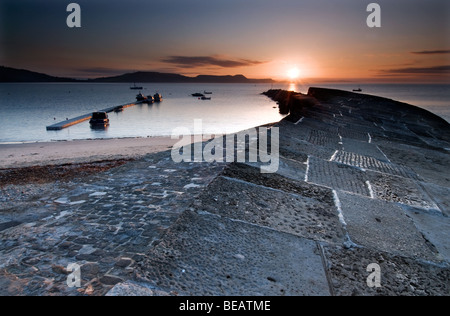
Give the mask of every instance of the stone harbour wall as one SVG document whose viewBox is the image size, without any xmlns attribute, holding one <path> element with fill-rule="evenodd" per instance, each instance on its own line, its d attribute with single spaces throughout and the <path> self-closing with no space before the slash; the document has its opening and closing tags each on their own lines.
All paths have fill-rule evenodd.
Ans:
<svg viewBox="0 0 450 316">
<path fill-rule="evenodd" d="M 0 294 L 35 295 L 285 295 L 450 295 L 450 172 L 450 125 L 432 114 L 413 106 L 377 97 L 329 89 L 311 88 L 307 95 L 272 90 L 267 92 L 290 115 L 272 127 L 279 127 L 280 166 L 276 174 L 261 174 L 259 163 L 173 163 L 169 151 L 151 155 L 78 182 L 63 190 L 55 190 L 28 205 L 34 216 L 26 216 L 11 208 L 0 226 Z M 81 265 L 81 288 L 69 288 L 66 284 L 68 263 Z"/>
</svg>

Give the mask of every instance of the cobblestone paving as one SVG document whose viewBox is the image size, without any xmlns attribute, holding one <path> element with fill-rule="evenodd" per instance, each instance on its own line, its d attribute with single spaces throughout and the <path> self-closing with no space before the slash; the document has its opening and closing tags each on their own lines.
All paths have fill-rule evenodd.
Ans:
<svg viewBox="0 0 450 316">
<path fill-rule="evenodd" d="M 48 294 L 67 295 L 90 294 L 103 295 L 114 285 L 127 279 L 132 275 L 134 262 L 140 259 L 176 220 L 194 198 L 224 168 L 218 165 L 192 164 L 187 163 L 175 164 L 170 158 L 170 152 L 150 156 L 143 160 L 131 163 L 103 174 L 54 199 L 46 202 L 52 204 L 55 209 L 52 214 L 42 219 L 19 226 L 12 230 L 5 230 L 1 233 L 0 254 L 0 295 L 37 295 Z M 68 274 L 67 267 L 71 262 L 81 266 L 82 288 L 69 288 L 66 283 Z"/>
</svg>

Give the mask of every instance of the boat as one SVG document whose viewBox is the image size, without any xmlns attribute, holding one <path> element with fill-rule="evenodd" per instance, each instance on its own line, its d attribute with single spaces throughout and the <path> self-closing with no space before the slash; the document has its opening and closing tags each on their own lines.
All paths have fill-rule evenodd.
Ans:
<svg viewBox="0 0 450 316">
<path fill-rule="evenodd" d="M 91 126 L 105 126 L 109 125 L 109 120 L 108 116 L 106 112 L 94 112 L 89 122 Z"/>
<path fill-rule="evenodd" d="M 204 97 L 204 94 L 200 93 L 195 93 L 191 95 L 194 97 Z"/>
<path fill-rule="evenodd" d="M 353 89 L 353 92 L 362 92 L 362 89 L 360 87 L 357 89 Z"/>
<path fill-rule="evenodd" d="M 212 94 L 212 92 L 210 92 L 204 91 L 205 96 L 207 94 Z"/>
<path fill-rule="evenodd" d="M 136 100 L 142 102 L 147 100 L 147 97 L 141 93 L 140 93 L 136 96 Z"/>
<path fill-rule="evenodd" d="M 118 106 L 114 108 L 114 112 L 118 113 L 123 111 L 124 109 L 125 108 L 121 105 L 119 106 Z"/>
<path fill-rule="evenodd" d="M 157 93 L 153 96 L 155 102 L 161 102 L 163 99 L 161 94 Z"/>
<path fill-rule="evenodd" d="M 206 97 L 204 96 L 199 99 L 203 100 L 211 100 L 211 97 Z"/>
<path fill-rule="evenodd" d="M 142 102 L 149 103 L 153 103 L 155 101 L 153 96 L 149 95 L 150 96 L 147 96 L 145 100 Z"/>
<path fill-rule="evenodd" d="M 136 86 L 135 82 L 134 85 L 131 87 L 129 88 L 132 90 L 142 90 L 143 88 L 144 87 Z"/>
</svg>

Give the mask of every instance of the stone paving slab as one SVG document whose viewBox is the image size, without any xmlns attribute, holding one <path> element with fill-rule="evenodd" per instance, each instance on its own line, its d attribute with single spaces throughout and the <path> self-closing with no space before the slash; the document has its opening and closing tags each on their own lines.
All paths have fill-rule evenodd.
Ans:
<svg viewBox="0 0 450 316">
<path fill-rule="evenodd" d="M 411 179 L 420 181 L 424 180 L 418 176 L 412 169 L 376 159 L 376 158 L 345 151 L 339 151 L 333 156 L 333 161 L 344 164 L 360 168 L 379 172 L 387 174 Z"/>
<path fill-rule="evenodd" d="M 450 148 L 450 142 L 443 140 L 430 137 L 420 137 L 420 140 L 424 142 L 431 147 L 440 148 Z"/>
<path fill-rule="evenodd" d="M 414 134 L 410 133 L 406 134 L 397 132 L 383 131 L 383 133 L 376 134 L 372 137 L 374 143 L 382 145 L 384 144 L 393 142 L 393 143 L 417 147 L 425 149 L 434 149 Z"/>
<path fill-rule="evenodd" d="M 222 175 L 226 177 L 241 180 L 261 186 L 299 195 L 320 201 L 330 208 L 334 208 L 335 206 L 334 198 L 332 190 L 324 187 L 311 184 L 302 181 L 298 181 L 292 178 L 286 177 L 279 174 L 261 174 L 258 168 L 250 167 L 246 164 L 232 163 L 225 168 Z"/>
<path fill-rule="evenodd" d="M 321 115 L 319 115 L 319 118 L 316 118 L 306 117 L 302 120 L 301 125 L 302 127 L 306 127 L 315 130 L 319 130 L 330 134 L 337 135 L 338 133 L 338 128 L 335 124 L 325 123 L 322 119 Z"/>
<path fill-rule="evenodd" d="M 401 208 L 395 204 L 338 191 L 338 195 L 341 206 L 344 219 L 346 223 L 346 228 L 352 241 L 358 245 L 368 248 L 403 256 L 437 261 L 437 253 L 432 250 L 415 226 L 411 219 L 405 214 Z"/>
<path fill-rule="evenodd" d="M 300 123 L 300 121 L 297 122 L 298 124 L 284 120 L 280 122 L 275 125 L 279 128 L 280 135 L 282 135 L 285 137 L 291 137 L 300 140 L 307 141 L 309 137 L 311 129 L 308 128 L 304 126 Z"/>
<path fill-rule="evenodd" d="M 280 134 L 280 154 L 285 157 L 296 160 L 301 162 L 305 162 L 305 155 L 307 159 L 308 155 L 328 160 L 331 158 L 336 149 L 312 144 L 306 141 L 304 141 L 294 138 L 285 136 Z"/>
<path fill-rule="evenodd" d="M 353 124 L 352 126 L 344 127 L 340 127 L 338 132 L 340 136 L 344 138 L 344 140 L 347 140 L 347 145 L 344 141 L 344 146 L 350 146 L 351 144 L 351 140 L 359 141 L 368 143 L 370 139 L 369 138 L 369 133 L 366 131 L 368 130 L 367 126 L 363 126 L 359 128 L 359 131 Z"/>
<path fill-rule="evenodd" d="M 294 160 L 288 159 L 281 157 L 280 160 L 278 172 L 276 173 L 284 177 L 299 181 L 304 181 L 307 167 L 306 162 L 302 163 Z"/>
<path fill-rule="evenodd" d="M 337 133 L 335 133 L 335 134 L 320 130 L 311 130 L 311 131 L 307 140 L 309 142 L 312 144 L 325 147 L 334 149 L 338 149 L 342 148 L 341 140 L 340 139 Z"/>
<path fill-rule="evenodd" d="M 291 160 L 296 161 L 300 163 L 302 163 L 306 165 L 306 163 L 308 159 L 308 155 L 303 153 L 297 153 L 294 151 L 289 149 L 281 148 L 279 154 L 280 152 L 280 157 L 282 157 Z"/>
<path fill-rule="evenodd" d="M 431 200 L 427 194 L 418 184 L 418 183 L 412 180 L 400 177 L 377 173 L 378 172 L 367 171 L 366 174 L 371 186 L 374 197 L 387 201 L 404 204 L 425 209 L 438 210 L 438 206 Z"/>
<path fill-rule="evenodd" d="M 342 141 L 343 143 L 343 151 L 357 154 L 374 158 L 378 160 L 388 162 L 387 158 L 379 149 L 375 144 L 370 143 L 353 139 L 343 137 Z M 368 137 L 368 135 L 365 136 Z"/>
<path fill-rule="evenodd" d="M 306 126 L 301 122 L 299 120 L 298 124 L 291 123 L 289 122 L 281 124 L 277 124 L 280 130 L 280 135 L 283 135 L 283 137 L 288 137 L 296 139 L 296 140 L 305 141 L 311 144 L 328 148 L 337 149 L 342 147 L 340 143 L 341 141 L 336 128 L 334 132 L 315 129 Z"/>
<path fill-rule="evenodd" d="M 105 296 L 110 297 L 116 297 L 120 296 L 129 297 L 153 297 L 170 296 L 174 296 L 176 293 L 170 293 L 162 291 L 156 290 L 152 288 L 146 284 L 133 281 L 127 281 L 116 284 Z"/>
<path fill-rule="evenodd" d="M 330 188 L 343 190 L 349 192 L 353 192 L 361 195 L 370 196 L 370 193 L 366 183 L 365 175 L 363 171 L 354 167 L 328 161 L 311 156 L 309 159 L 308 177 L 307 178 L 308 182 L 326 186 Z"/>
<path fill-rule="evenodd" d="M 348 249 L 336 246 L 331 246 L 325 245 L 324 250 L 329 274 L 335 295 L 340 296 L 446 296 L 450 295 L 450 268 L 442 266 L 429 264 L 425 262 L 411 259 L 365 248 L 354 248 Z M 373 270 L 367 271 L 367 267 L 371 264 L 377 264 L 380 268 L 380 287 L 368 287 L 367 280 Z"/>
<path fill-rule="evenodd" d="M 425 237 L 429 241 L 436 247 L 440 257 L 450 263 L 450 218 L 438 213 L 426 213 L 421 210 L 412 208 L 404 207 L 405 210 L 408 216 L 412 218 L 416 226 Z"/>
<path fill-rule="evenodd" d="M 166 235 L 159 245 L 151 251 L 145 261 L 140 264 L 138 279 L 161 291 L 175 293 L 179 295 L 271 296 L 290 295 L 330 295 L 329 288 L 320 253 L 316 242 L 288 234 L 246 223 L 212 215 L 186 211 Z"/>
<path fill-rule="evenodd" d="M 439 209 L 446 217 L 450 217 L 450 188 L 446 187 L 442 187 L 431 183 L 426 183 L 422 182 L 418 184 L 428 193 L 428 194 L 433 201 L 438 205 Z"/>
<path fill-rule="evenodd" d="M 441 152 L 429 150 L 412 146 L 394 143 L 387 143 L 380 146 L 380 148 L 392 162 L 401 165 L 406 166 L 412 169 L 427 182 L 433 183 L 445 187 L 450 187 L 450 173 L 442 172 L 444 170 L 450 165 L 450 154 Z"/>
<path fill-rule="evenodd" d="M 304 163 L 293 159 L 285 158 L 281 156 L 279 159 L 278 169 L 276 173 L 277 174 L 290 179 L 298 181 L 304 181 L 306 173 L 307 165 L 306 166 L 307 156 Z M 260 168 L 266 164 L 259 163 L 251 163 L 247 162 L 245 164 L 251 167 L 257 168 L 261 170 Z"/>
<path fill-rule="evenodd" d="M 199 210 L 271 228 L 280 231 L 307 238 L 342 244 L 344 235 L 339 221 L 337 209 L 323 204 L 322 197 L 316 199 L 273 189 L 230 178 L 218 177 L 209 187 L 207 192 L 199 196 L 194 206 Z"/>
</svg>

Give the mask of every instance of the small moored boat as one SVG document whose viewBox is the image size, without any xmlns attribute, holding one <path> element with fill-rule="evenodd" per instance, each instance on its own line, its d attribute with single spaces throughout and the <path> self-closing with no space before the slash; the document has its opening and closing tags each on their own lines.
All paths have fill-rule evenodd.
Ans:
<svg viewBox="0 0 450 316">
<path fill-rule="evenodd" d="M 210 94 L 212 94 L 212 92 L 210 92 L 204 91 L 204 93 L 205 95 Z"/>
<path fill-rule="evenodd" d="M 90 125 L 93 126 L 105 126 L 109 125 L 109 120 L 108 116 L 106 112 L 94 112 L 90 121 Z"/>
<path fill-rule="evenodd" d="M 199 99 L 203 100 L 211 100 L 211 97 L 206 97 L 204 96 Z"/>
<path fill-rule="evenodd" d="M 114 112 L 118 113 L 123 111 L 124 109 L 125 108 L 121 105 L 119 106 L 118 106 L 114 108 Z"/>
<path fill-rule="evenodd" d="M 157 93 L 153 96 L 155 102 L 161 102 L 163 99 L 161 94 Z"/>
<path fill-rule="evenodd" d="M 144 88 L 140 86 L 136 86 L 135 82 L 134 85 L 131 87 L 129 88 L 132 90 L 141 90 Z"/>
<path fill-rule="evenodd" d="M 147 100 L 147 97 L 141 93 L 140 93 L 136 96 L 136 100 L 142 102 Z"/>
<path fill-rule="evenodd" d="M 204 97 L 204 94 L 200 93 L 195 93 L 191 95 L 194 97 Z"/>
</svg>

